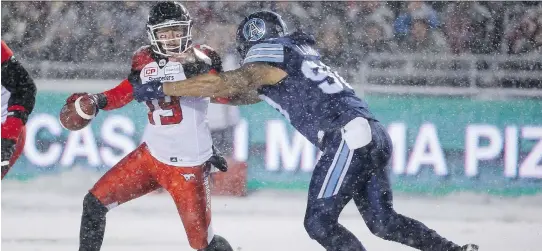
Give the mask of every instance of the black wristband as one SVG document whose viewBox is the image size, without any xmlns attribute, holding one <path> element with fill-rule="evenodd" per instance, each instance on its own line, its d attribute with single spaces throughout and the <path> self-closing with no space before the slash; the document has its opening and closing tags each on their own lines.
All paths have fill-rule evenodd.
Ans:
<svg viewBox="0 0 542 251">
<path fill-rule="evenodd" d="M 102 109 L 106 107 L 108 102 L 107 103 L 107 99 L 105 95 L 101 93 L 97 94 L 90 95 L 91 97 L 95 102 L 98 109 Z"/>
</svg>

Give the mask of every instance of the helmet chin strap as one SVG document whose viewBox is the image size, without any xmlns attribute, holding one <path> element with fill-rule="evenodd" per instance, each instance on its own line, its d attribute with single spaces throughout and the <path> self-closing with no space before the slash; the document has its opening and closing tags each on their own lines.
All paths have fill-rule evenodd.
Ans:
<svg viewBox="0 0 542 251">
<path fill-rule="evenodd" d="M 192 63 L 196 61 L 196 59 L 195 55 L 192 51 L 188 50 L 193 47 L 191 46 L 190 46 L 183 52 L 178 53 L 176 52 L 166 52 L 166 56 L 170 57 L 171 61 L 173 61 L 183 63 Z"/>
<path fill-rule="evenodd" d="M 192 43 L 191 40 L 185 40 L 184 42 L 182 38 L 179 46 L 172 46 L 168 48 L 168 47 L 164 45 L 164 42 L 156 41 L 153 46 L 153 51 L 158 54 L 165 56 L 169 56 L 168 57 L 177 55 L 182 54 L 192 47 Z M 184 50 L 182 52 L 181 50 L 184 46 Z"/>
<path fill-rule="evenodd" d="M 181 45 L 173 47 L 167 47 L 163 45 L 162 46 L 162 47 L 166 54 L 171 53 L 182 53 L 181 50 L 182 46 Z"/>
<path fill-rule="evenodd" d="M 180 45 L 173 48 L 167 48 L 162 45 L 162 47 L 165 52 L 168 56 L 171 55 L 178 55 L 183 54 L 189 50 L 192 46 L 191 43 L 185 43 L 185 47 L 186 46 L 182 52 L 181 49 L 182 47 L 183 49 L 183 44 Z"/>
</svg>

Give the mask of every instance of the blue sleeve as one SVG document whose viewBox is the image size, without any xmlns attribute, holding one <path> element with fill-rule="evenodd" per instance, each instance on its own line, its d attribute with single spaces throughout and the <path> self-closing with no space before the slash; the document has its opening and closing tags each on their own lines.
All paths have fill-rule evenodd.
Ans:
<svg viewBox="0 0 542 251">
<path fill-rule="evenodd" d="M 408 33 L 409 33 L 410 27 L 410 21 L 411 23 L 410 17 L 408 14 L 404 13 L 402 14 L 400 14 L 396 19 L 394 23 L 395 33 L 400 35 L 404 35 Z"/>
<path fill-rule="evenodd" d="M 285 48 L 282 44 L 268 43 L 261 43 L 255 45 L 250 48 L 245 57 L 243 64 L 255 62 L 282 63 L 284 62 L 284 52 Z"/>
</svg>

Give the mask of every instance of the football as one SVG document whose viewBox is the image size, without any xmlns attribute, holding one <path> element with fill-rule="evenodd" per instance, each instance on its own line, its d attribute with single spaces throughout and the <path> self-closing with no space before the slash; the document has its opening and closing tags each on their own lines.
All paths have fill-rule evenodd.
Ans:
<svg viewBox="0 0 542 251">
<path fill-rule="evenodd" d="M 74 102 L 65 104 L 60 112 L 59 118 L 62 126 L 67 129 L 72 131 L 76 131 L 81 129 L 87 126 L 94 117 L 96 113 L 96 106 L 93 101 L 89 96 L 85 95 L 78 98 Z"/>
</svg>

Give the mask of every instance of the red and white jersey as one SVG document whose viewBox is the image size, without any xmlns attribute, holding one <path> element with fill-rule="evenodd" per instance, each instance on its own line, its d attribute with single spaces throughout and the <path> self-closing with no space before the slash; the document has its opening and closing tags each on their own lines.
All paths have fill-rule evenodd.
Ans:
<svg viewBox="0 0 542 251">
<path fill-rule="evenodd" d="M 5 120 L 6 120 L 8 112 L 7 110 L 8 106 L 8 102 L 10 97 L 11 96 L 9 91 L 3 86 L 1 88 L 1 120 L 3 124 Z"/>
<path fill-rule="evenodd" d="M 174 97 L 166 96 L 165 98 L 146 102 L 148 109 L 148 127 L 143 141 L 147 143 L 148 148 L 152 155 L 160 161 L 171 165 L 186 166 L 194 166 L 202 164 L 210 158 L 212 154 L 212 141 L 206 119 L 209 98 L 180 97 Z M 152 61 L 143 67 L 140 74 L 141 81 L 144 83 L 154 79 L 159 79 L 165 83 L 168 82 L 177 81 L 186 79 L 183 66 L 178 62 L 169 61 L 160 67 L 159 63 Z"/>
<path fill-rule="evenodd" d="M 166 96 L 165 98 L 146 102 L 148 124 L 144 134 L 143 139 L 153 157 L 166 164 L 177 166 L 197 166 L 202 164 L 212 156 L 212 140 L 207 121 L 207 109 L 210 102 L 210 98 L 184 97 L 176 97 Z M 159 79 L 163 82 L 170 82 L 182 80 L 197 75 L 212 71 L 221 71 L 221 67 L 216 65 L 221 64 L 219 56 L 207 47 L 194 46 L 193 50 L 197 60 L 195 62 L 182 64 L 153 53 L 150 47 L 146 46 L 137 51 L 134 55 L 132 65 L 132 73 L 126 81 L 139 81 L 143 83 L 153 80 Z M 115 99 L 106 93 L 109 107 L 110 101 Z M 131 85 L 129 99 L 132 100 Z M 122 91 L 117 100 L 122 98 Z M 215 54 L 209 56 L 209 51 Z"/>
</svg>

